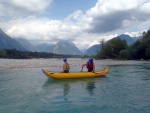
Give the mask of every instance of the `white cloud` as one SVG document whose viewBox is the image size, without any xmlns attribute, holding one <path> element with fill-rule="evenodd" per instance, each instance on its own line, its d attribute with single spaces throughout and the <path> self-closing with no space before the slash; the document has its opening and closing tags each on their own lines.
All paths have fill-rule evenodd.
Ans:
<svg viewBox="0 0 150 113">
<path fill-rule="evenodd" d="M 146 29 L 144 30 L 143 30 L 136 32 L 128 32 L 124 33 L 132 37 L 137 37 L 142 36 L 143 32 L 148 30 Z"/>
<path fill-rule="evenodd" d="M 96 7 L 94 7 L 87 11 L 86 17 L 91 19 L 87 25 L 87 28 L 85 28 L 88 32 L 95 33 L 105 33 L 115 31 L 115 30 L 127 28 L 139 25 L 139 22 L 144 23 L 142 22 L 149 21 L 150 21 L 149 16 L 150 18 L 150 10 L 148 10 L 150 1 L 148 0 L 110 0 L 99 0 L 95 6 Z"/>
<path fill-rule="evenodd" d="M 0 0 L 0 16 L 9 17 L 7 16 L 12 17 L 18 17 L 26 15 L 35 14 L 41 13 L 41 12 L 45 11 L 48 6 L 52 3 L 52 0 Z"/>
<path fill-rule="evenodd" d="M 80 10 L 75 11 L 63 20 L 53 20 L 48 17 L 40 17 L 39 13 L 43 13 L 47 12 L 47 8 L 51 6 L 52 0 L 25 0 L 27 1 L 19 0 L 9 0 L 11 1 L 4 0 L 0 0 L 0 26 L 4 29 L 6 33 L 12 37 L 19 38 L 25 38 L 34 42 L 35 43 L 54 43 L 58 42 L 58 40 L 62 39 L 71 41 L 75 43 L 79 48 L 87 48 L 95 44 L 98 44 L 102 39 L 107 40 L 117 36 L 119 34 L 126 33 L 130 28 L 130 31 L 135 31 L 132 29 L 136 29 L 136 31 L 144 29 L 149 26 L 150 21 L 149 16 L 150 18 L 149 8 L 150 2 L 147 0 L 98 0 L 95 6 L 87 11 L 85 14 Z M 127 33 L 131 35 L 135 35 L 138 33 L 131 33 Z"/>
<path fill-rule="evenodd" d="M 42 40 L 44 41 L 53 43 L 55 40 L 55 42 L 61 39 L 67 40 L 71 40 L 71 41 L 75 40 L 76 36 L 81 32 L 80 27 L 73 23 L 71 23 L 68 21 L 53 20 L 49 20 L 46 18 L 38 18 L 34 16 L 30 16 L 32 17 L 23 18 L 12 20 L 11 20 L 5 24 L 7 26 L 7 30 L 6 33 L 12 37 L 15 38 L 25 38 L 29 40 Z M 35 42 L 38 43 L 38 41 Z"/>
<path fill-rule="evenodd" d="M 98 1 L 95 6 L 96 7 L 90 8 L 92 9 L 87 12 L 89 16 L 90 15 L 95 16 L 101 15 L 102 16 L 113 12 L 120 11 L 129 10 L 134 8 L 137 7 L 138 3 L 137 0 L 131 0 L 133 1 L 129 0 L 98 0 Z"/>
<path fill-rule="evenodd" d="M 140 11 L 147 14 L 150 14 L 150 2 L 146 2 L 140 7 Z"/>
</svg>

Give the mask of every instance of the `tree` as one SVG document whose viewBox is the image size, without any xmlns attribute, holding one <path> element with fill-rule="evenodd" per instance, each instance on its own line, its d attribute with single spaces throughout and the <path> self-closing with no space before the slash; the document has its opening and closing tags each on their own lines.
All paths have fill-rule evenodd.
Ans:
<svg viewBox="0 0 150 113">
<path fill-rule="evenodd" d="M 111 58 L 112 59 L 119 58 L 119 52 L 122 50 L 124 50 L 128 48 L 127 42 L 125 40 L 121 40 L 119 37 L 115 37 L 117 38 L 114 38 L 107 42 L 99 53 L 96 55 L 97 59 L 104 59 Z"/>
<path fill-rule="evenodd" d="M 99 42 L 101 43 L 101 47 L 99 48 L 103 49 L 104 47 L 104 39 L 103 39 Z"/>
<path fill-rule="evenodd" d="M 131 56 L 131 59 L 140 59 L 138 58 L 139 56 L 139 50 L 141 42 L 142 41 L 138 40 L 136 42 L 132 44 L 129 48 Z"/>
<path fill-rule="evenodd" d="M 127 49 L 125 50 L 121 50 L 119 53 L 119 57 L 122 59 L 129 59 L 130 57 L 130 53 Z"/>
<path fill-rule="evenodd" d="M 150 40 L 150 30 L 146 31 L 148 32 L 143 32 L 143 38 L 142 39 L 137 41 L 134 43 L 133 44 L 132 46 L 131 44 L 130 50 L 131 58 L 134 59 L 143 59 L 147 60 L 150 59 L 150 46 L 149 48 Z"/>
<path fill-rule="evenodd" d="M 0 51 L 0 58 L 4 58 L 7 57 L 7 52 L 5 50 L 1 50 L 3 51 Z"/>
</svg>

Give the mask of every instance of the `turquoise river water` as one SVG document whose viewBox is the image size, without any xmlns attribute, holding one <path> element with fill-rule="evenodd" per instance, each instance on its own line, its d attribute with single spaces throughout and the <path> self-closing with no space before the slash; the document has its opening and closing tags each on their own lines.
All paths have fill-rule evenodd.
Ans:
<svg viewBox="0 0 150 113">
<path fill-rule="evenodd" d="M 95 62 L 96 66 L 96 70 L 100 70 L 106 67 L 110 67 L 110 72 L 106 77 L 98 78 L 92 78 L 76 79 L 56 80 L 47 78 L 42 72 L 41 69 L 47 69 L 53 71 L 59 71 L 63 68 L 61 66 L 57 66 L 45 67 L 45 65 L 38 67 L 27 68 L 28 66 L 20 68 L 4 68 L 0 70 L 0 113 L 150 113 L 150 61 L 129 61 L 97 60 Z M 86 62 L 86 60 L 81 60 L 75 59 L 72 61 L 69 59 L 71 63 L 71 72 L 80 71 L 81 67 L 81 63 Z M 61 65 L 62 61 L 53 59 L 53 63 L 59 62 Z M 17 62 L 17 60 L 13 61 L 11 62 Z M 43 64 L 42 59 L 40 60 Z M 43 59 L 44 61 L 47 59 Z"/>
</svg>

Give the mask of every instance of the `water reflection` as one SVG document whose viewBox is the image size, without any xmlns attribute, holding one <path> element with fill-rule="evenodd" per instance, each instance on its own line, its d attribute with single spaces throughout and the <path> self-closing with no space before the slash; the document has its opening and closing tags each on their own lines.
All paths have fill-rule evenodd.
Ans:
<svg viewBox="0 0 150 113">
<path fill-rule="evenodd" d="M 70 85 L 68 83 L 64 83 L 63 87 L 64 85 L 64 91 L 63 89 L 64 95 L 64 96 L 68 95 L 70 89 Z"/>
<path fill-rule="evenodd" d="M 45 86 L 45 88 L 54 86 L 54 88 L 59 87 L 59 88 L 63 88 L 63 95 L 65 100 L 67 100 L 67 95 L 68 97 L 71 87 L 71 86 L 75 86 L 72 84 L 77 84 L 82 86 L 78 88 L 84 88 L 87 92 L 88 94 L 92 96 L 94 95 L 94 91 L 96 87 L 96 80 L 98 80 L 98 81 L 102 79 L 103 78 L 85 78 L 83 79 L 69 79 L 65 80 L 67 79 L 60 80 L 48 79 L 43 86 L 44 88 Z M 60 87 L 58 86 L 59 84 L 60 86 Z"/>
<path fill-rule="evenodd" d="M 89 94 L 92 95 L 94 94 L 94 89 L 96 88 L 95 83 L 95 81 L 93 80 L 89 82 L 87 82 L 87 84 L 86 88 Z"/>
<path fill-rule="evenodd" d="M 70 86 L 69 83 L 65 83 L 63 84 L 63 88 L 64 100 L 67 101 L 68 100 L 67 96 L 70 90 Z"/>
</svg>

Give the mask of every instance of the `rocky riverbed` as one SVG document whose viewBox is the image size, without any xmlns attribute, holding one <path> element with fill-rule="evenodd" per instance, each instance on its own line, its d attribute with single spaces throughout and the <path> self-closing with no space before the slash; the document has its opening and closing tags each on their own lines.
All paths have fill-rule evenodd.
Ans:
<svg viewBox="0 0 150 113">
<path fill-rule="evenodd" d="M 53 67 L 61 67 L 63 66 L 63 62 L 62 59 L 0 59 L 0 70 L 9 69 L 27 68 L 36 68 Z M 102 66 L 106 67 L 104 66 L 119 65 L 136 65 L 134 64 L 138 65 L 142 63 L 144 63 L 144 61 L 124 61 L 116 60 L 116 61 L 109 59 L 105 60 L 98 60 L 100 61 L 94 60 L 96 66 Z M 81 65 L 85 63 L 89 60 L 87 59 L 73 58 L 69 58 L 68 61 L 71 67 L 72 66 L 83 66 Z M 145 62 L 146 64 L 146 61 Z"/>
</svg>

